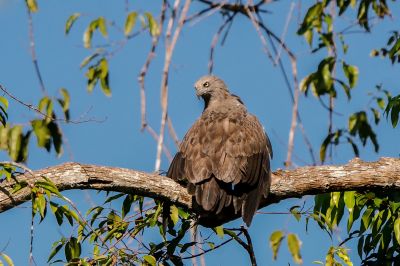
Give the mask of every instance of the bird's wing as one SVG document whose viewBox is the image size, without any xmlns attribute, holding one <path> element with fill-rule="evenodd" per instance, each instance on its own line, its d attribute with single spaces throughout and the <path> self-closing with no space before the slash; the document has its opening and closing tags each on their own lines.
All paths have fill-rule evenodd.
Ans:
<svg viewBox="0 0 400 266">
<path fill-rule="evenodd" d="M 197 202 L 206 210 L 221 210 L 225 205 L 230 204 L 233 198 L 234 206 L 236 211 L 242 210 L 242 215 L 246 223 L 250 223 L 262 195 L 266 195 L 270 181 L 270 171 L 269 162 L 272 151 L 270 143 L 261 125 L 255 117 L 249 114 L 243 109 L 239 109 L 227 115 L 223 116 L 216 113 L 205 113 L 198 119 L 185 136 L 180 146 L 180 150 L 175 157 L 168 172 L 168 176 L 178 181 L 185 180 L 193 184 L 192 192 L 196 197 Z"/>
</svg>

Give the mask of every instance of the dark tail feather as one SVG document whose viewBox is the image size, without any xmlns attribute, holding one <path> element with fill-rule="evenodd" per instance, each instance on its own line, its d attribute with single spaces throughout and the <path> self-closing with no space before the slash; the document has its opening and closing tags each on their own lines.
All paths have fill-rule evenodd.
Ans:
<svg viewBox="0 0 400 266">
<path fill-rule="evenodd" d="M 252 220 L 255 213 L 258 209 L 260 200 L 265 188 L 264 180 L 260 180 L 260 184 L 258 186 L 248 193 L 247 197 L 244 200 L 242 207 L 242 217 L 247 226 L 250 226 Z"/>
</svg>

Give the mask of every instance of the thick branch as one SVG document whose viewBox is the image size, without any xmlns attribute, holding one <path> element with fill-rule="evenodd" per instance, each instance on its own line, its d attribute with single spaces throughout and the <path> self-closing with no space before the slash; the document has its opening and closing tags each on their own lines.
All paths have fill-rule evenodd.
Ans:
<svg viewBox="0 0 400 266">
<path fill-rule="evenodd" d="M 336 191 L 355 190 L 360 191 L 389 190 L 400 189 L 400 158 L 382 158 L 376 162 L 364 162 L 358 159 L 354 159 L 345 165 L 335 166 L 321 166 L 303 167 L 292 170 L 277 170 L 272 177 L 271 190 L 268 199 L 263 200 L 260 208 L 285 199 Z M 72 163 L 67 163 L 35 171 L 18 176 L 18 180 L 25 180 L 30 184 L 44 176 L 51 179 L 60 191 L 74 189 L 90 189 L 131 193 L 168 201 L 187 208 L 192 211 L 199 213 L 196 207 L 192 205 L 192 197 L 187 193 L 186 189 L 167 177 L 128 169 Z M 30 196 L 29 188 L 24 189 L 13 195 L 11 191 L 13 184 L 3 181 L 0 188 L 0 212 L 10 209 L 28 200 Z M 212 219 L 214 223 L 224 223 L 239 217 L 232 212 L 228 212 Z M 206 222 L 210 219 L 200 219 L 201 224 L 212 226 Z"/>
</svg>

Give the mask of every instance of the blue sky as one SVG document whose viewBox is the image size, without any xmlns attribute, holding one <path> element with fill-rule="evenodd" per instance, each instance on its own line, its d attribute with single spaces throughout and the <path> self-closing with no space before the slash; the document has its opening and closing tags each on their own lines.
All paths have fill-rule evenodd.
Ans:
<svg viewBox="0 0 400 266">
<path fill-rule="evenodd" d="M 38 59 L 46 87 L 50 95 L 56 95 L 59 88 L 66 87 L 71 95 L 71 118 L 77 120 L 82 116 L 101 121 L 78 124 L 64 124 L 62 128 L 66 142 L 63 156 L 59 158 L 36 147 L 35 138 L 31 139 L 28 166 L 34 170 L 68 161 L 130 168 L 149 172 L 153 172 L 156 153 L 156 143 L 149 134 L 140 132 L 140 102 L 137 76 L 146 58 L 151 41 L 147 33 L 131 40 L 110 62 L 111 98 L 105 97 L 97 86 L 92 94 L 87 93 L 84 71 L 79 69 L 79 64 L 89 53 L 82 45 L 82 34 L 90 20 L 101 15 L 123 25 L 124 19 L 124 1 L 68 1 L 39 1 L 39 12 L 34 15 L 34 27 Z M 235 22 L 225 44 L 216 48 L 214 73 L 224 79 L 232 92 L 240 96 L 246 104 L 249 110 L 259 118 L 269 135 L 274 149 L 273 169 L 282 168 L 286 157 L 288 135 L 291 117 L 291 101 L 281 73 L 270 61 L 263 52 L 261 42 L 251 23 L 240 16 Z M 220 15 L 214 15 L 184 28 L 176 47 L 171 66 L 169 86 L 169 114 L 174 124 L 178 137 L 182 137 L 201 112 L 204 105 L 195 97 L 193 84 L 201 76 L 206 74 L 211 41 L 221 22 Z M 348 114 L 365 109 L 369 100 L 368 92 L 373 91 L 376 84 L 381 83 L 395 94 L 399 93 L 397 76 L 399 68 L 382 59 L 369 57 L 370 50 L 384 46 L 389 33 L 398 22 L 399 6 L 393 8 L 393 19 L 375 25 L 371 34 L 354 34 L 345 36 L 350 47 L 345 61 L 360 67 L 359 83 L 353 91 L 353 98 L 349 103 L 341 90 L 336 104 L 338 112 L 342 114 L 334 117 L 335 128 L 346 127 Z M 28 22 L 23 0 L 0 0 L 0 31 L 2 38 L 0 45 L 0 83 L 16 96 L 27 103 L 36 104 L 42 96 L 30 57 L 28 33 Z M 310 265 L 313 260 L 323 260 L 330 245 L 337 244 L 337 240 L 347 235 L 339 229 L 333 243 L 312 221 L 306 234 L 304 219 L 299 223 L 290 215 L 261 214 L 256 216 L 250 229 L 256 254 L 260 265 L 271 264 L 272 256 L 268 243 L 269 235 L 275 230 L 281 229 L 298 234 L 303 243 L 302 250 L 304 265 Z M 17 265 L 27 265 L 29 252 L 30 204 L 26 204 L 0 215 L 0 250 L 4 249 Z M 300 102 L 300 110 L 306 131 L 318 153 L 320 144 L 327 133 L 328 113 L 311 94 L 307 98 L 302 94 Z M 311 54 L 308 46 L 302 38 L 295 35 L 299 11 L 295 8 L 285 41 L 295 53 L 299 62 L 298 69 L 300 79 L 314 70 L 326 52 Z M 148 107 L 148 121 L 158 132 L 160 116 L 160 79 L 164 57 L 162 44 L 158 50 L 146 80 Z M 63 235 L 69 236 L 71 231 L 59 229 L 50 215 L 44 222 L 35 225 L 34 254 L 37 265 L 43 265 L 47 259 L 51 244 Z M 394 129 L 384 120 L 376 130 L 380 147 L 379 154 L 374 153 L 370 144 L 361 150 L 361 158 L 365 160 L 375 160 L 381 156 L 399 156 L 400 144 L 394 141 L 398 136 L 398 130 Z M 232 243 L 206 256 L 207 265 L 223 265 L 220 261 L 222 257 L 231 265 L 247 265 L 248 257 L 237 244 Z M 272 13 L 265 16 L 266 24 L 280 36 L 283 30 L 291 1 L 282 1 L 271 4 L 268 8 Z M 88 198 L 100 204 L 104 194 L 80 191 L 70 191 L 64 193 L 84 209 L 89 207 Z M 14 102 L 10 102 L 10 122 L 15 123 L 25 123 L 36 115 Z M 269 206 L 261 210 L 267 212 L 284 212 L 294 205 L 300 205 L 306 199 L 309 207 L 312 203 L 312 196 L 304 199 L 293 199 Z M 130 1 L 130 8 L 139 12 L 148 11 L 158 15 L 160 1 Z M 345 163 L 353 157 L 351 148 L 344 146 L 334 149 L 333 164 Z M 298 130 L 295 141 L 295 155 L 310 164 L 310 157 Z M 65 21 L 74 11 L 88 15 L 78 20 L 67 37 L 64 33 Z M 285 265 L 292 262 L 286 247 L 282 247 L 275 265 Z M 167 136 L 166 143 L 174 154 L 176 150 L 173 140 Z M 356 265 L 359 260 L 356 250 L 351 250 L 350 254 Z M 110 29 L 110 40 L 124 37 Z M 170 162 L 163 156 L 161 169 L 167 170 Z M 201 5 L 196 2 L 188 12 L 193 14 Z M 240 220 L 229 223 L 227 227 L 238 226 L 242 224 Z M 94 43 L 108 42 L 95 35 Z M 288 59 L 283 57 L 286 68 L 290 74 Z M 294 159 L 296 165 L 303 166 L 304 162 Z M 335 26 L 340 29 L 344 27 L 344 22 Z M 345 19 L 350 21 L 352 17 L 350 12 Z M 6 161 L 7 155 L 1 154 L 1 159 Z"/>
</svg>

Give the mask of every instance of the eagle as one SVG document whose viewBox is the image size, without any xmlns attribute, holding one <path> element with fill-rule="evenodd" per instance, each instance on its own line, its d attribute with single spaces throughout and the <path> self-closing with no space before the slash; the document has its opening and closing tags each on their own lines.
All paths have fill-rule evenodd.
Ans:
<svg viewBox="0 0 400 266">
<path fill-rule="evenodd" d="M 220 225 L 211 220 L 227 210 L 233 210 L 236 214 L 240 214 L 247 226 L 250 226 L 253 217 L 259 206 L 260 199 L 268 195 L 271 180 L 270 159 L 272 159 L 273 153 L 270 141 L 261 124 L 255 116 L 249 113 L 239 97 L 230 93 L 223 80 L 215 76 L 203 76 L 195 84 L 196 95 L 204 100 L 204 109 L 200 117 L 193 125 L 185 135 L 166 175 L 187 187 L 189 193 L 193 196 L 195 204 L 208 214 L 206 224 L 214 226 Z"/>
</svg>

